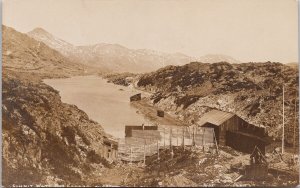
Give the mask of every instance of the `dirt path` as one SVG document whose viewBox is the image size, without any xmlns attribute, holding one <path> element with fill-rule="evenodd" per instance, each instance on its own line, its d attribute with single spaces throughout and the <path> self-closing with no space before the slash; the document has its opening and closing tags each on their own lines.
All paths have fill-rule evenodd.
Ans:
<svg viewBox="0 0 300 188">
<path fill-rule="evenodd" d="M 131 105 L 137 109 L 138 109 L 137 113 L 141 113 L 142 114 L 148 119 L 152 122 L 163 125 L 174 125 L 178 126 L 187 125 L 187 124 L 173 117 L 165 112 L 164 115 L 164 117 L 161 117 L 157 116 L 157 110 L 159 110 L 159 109 L 153 106 L 148 103 L 146 98 L 144 98 L 140 101 L 137 101 L 131 102 Z"/>
</svg>

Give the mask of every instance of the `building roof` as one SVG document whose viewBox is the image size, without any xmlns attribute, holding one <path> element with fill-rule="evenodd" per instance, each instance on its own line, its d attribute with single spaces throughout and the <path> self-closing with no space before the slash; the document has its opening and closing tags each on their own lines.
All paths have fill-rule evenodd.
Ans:
<svg viewBox="0 0 300 188">
<path fill-rule="evenodd" d="M 235 114 L 227 112 L 216 110 L 211 110 L 203 115 L 197 123 L 200 127 L 201 126 L 208 122 L 209 123 L 219 126 L 220 125 L 235 115 Z"/>
</svg>

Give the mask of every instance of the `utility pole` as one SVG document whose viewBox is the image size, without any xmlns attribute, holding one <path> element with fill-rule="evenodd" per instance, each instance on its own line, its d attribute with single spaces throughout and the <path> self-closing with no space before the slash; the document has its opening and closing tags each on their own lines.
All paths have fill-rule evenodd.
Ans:
<svg viewBox="0 0 300 188">
<path fill-rule="evenodd" d="M 285 135 L 284 137 L 285 133 L 285 129 L 284 120 L 285 122 L 284 115 L 284 82 L 283 85 L 283 99 L 282 103 L 283 107 L 283 117 L 282 115 L 283 119 L 282 132 L 282 155 L 284 152 L 284 139 Z"/>
<path fill-rule="evenodd" d="M 295 143 L 296 145 L 295 138 L 296 140 L 296 136 L 295 132 L 296 134 L 295 128 L 296 130 L 297 120 L 297 96 L 296 94 L 295 103 L 294 109 L 295 107 L 294 111 L 295 109 L 294 122 L 295 120 L 294 124 L 293 137 L 293 141 L 294 153 L 296 153 L 296 148 Z"/>
<path fill-rule="evenodd" d="M 283 66 L 282 69 L 283 67 L 282 72 L 282 78 L 283 90 L 283 94 L 282 92 L 283 96 L 282 105 L 283 109 L 281 110 L 283 110 L 282 115 L 282 119 L 283 123 L 282 128 L 282 149 L 281 151 L 283 155 L 284 151 L 284 139 L 285 135 L 284 137 L 285 132 L 284 121 L 285 121 L 284 114 L 284 73 L 283 75 L 284 69 L 284 65 L 281 66 Z"/>
</svg>

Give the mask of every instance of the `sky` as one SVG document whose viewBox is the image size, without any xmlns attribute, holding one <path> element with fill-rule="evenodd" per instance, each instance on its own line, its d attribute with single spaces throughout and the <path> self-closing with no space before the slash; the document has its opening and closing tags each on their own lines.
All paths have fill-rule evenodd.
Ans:
<svg viewBox="0 0 300 188">
<path fill-rule="evenodd" d="M 258 62 L 262 61 L 291 62 L 298 62 L 298 16 L 296 0 L 3 0 L 3 24 L 12 27 L 21 32 L 28 32 L 37 27 L 41 27 L 56 36 L 75 45 L 87 45 L 99 43 L 107 43 L 118 44 L 135 49 L 149 49 L 167 52 L 178 52 L 197 57 L 208 54 L 222 54 L 231 56 L 243 62 L 253 61 Z"/>
</svg>

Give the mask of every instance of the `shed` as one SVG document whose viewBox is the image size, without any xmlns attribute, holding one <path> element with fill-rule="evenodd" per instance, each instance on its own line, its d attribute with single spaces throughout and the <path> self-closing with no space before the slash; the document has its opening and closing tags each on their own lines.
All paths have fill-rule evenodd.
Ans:
<svg viewBox="0 0 300 188">
<path fill-rule="evenodd" d="M 103 150 L 103 154 L 102 154 L 104 158 L 110 161 L 114 161 L 117 160 L 118 154 L 118 142 L 116 141 L 112 138 L 105 136 L 104 135 L 103 142 L 104 145 Z"/>
<path fill-rule="evenodd" d="M 200 126 L 205 127 L 209 127 L 214 128 L 214 130 L 218 144 L 222 145 L 226 145 L 225 140 L 226 135 L 226 131 L 231 130 L 229 131 L 234 131 L 238 130 L 238 125 L 244 123 L 242 119 L 239 118 L 239 117 L 232 113 L 217 110 L 213 110 L 208 112 L 203 115 L 198 123 Z"/>
<path fill-rule="evenodd" d="M 217 143 L 224 146 L 229 146 L 239 151 L 242 151 L 247 153 L 252 152 L 256 144 L 262 151 L 265 151 L 266 142 L 262 141 L 265 136 L 266 138 L 266 133 L 264 128 L 255 126 L 247 122 L 238 116 L 233 113 L 216 110 L 211 110 L 203 115 L 197 123 L 200 127 L 209 127 L 213 128 L 216 136 Z M 245 146 L 249 147 L 245 149 Z"/>
</svg>

